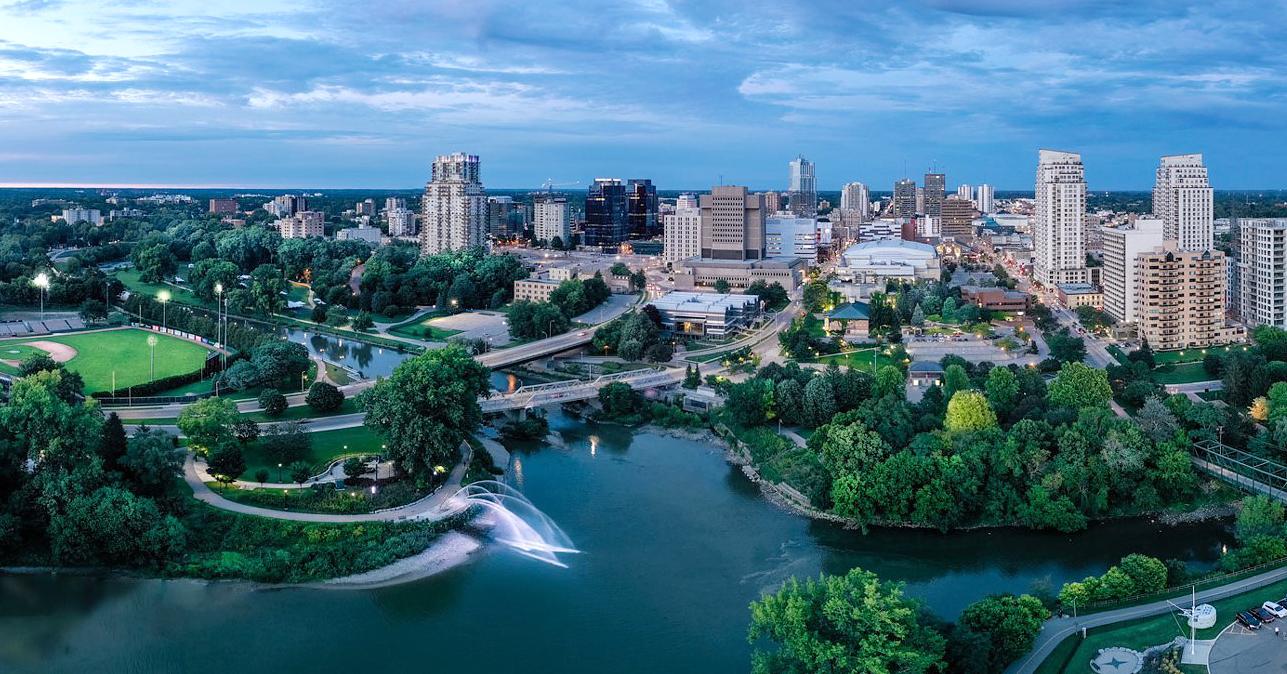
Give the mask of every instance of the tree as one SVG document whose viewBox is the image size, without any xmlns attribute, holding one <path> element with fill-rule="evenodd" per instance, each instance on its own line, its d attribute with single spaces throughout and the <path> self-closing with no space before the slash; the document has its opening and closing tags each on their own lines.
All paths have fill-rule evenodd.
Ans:
<svg viewBox="0 0 1287 674">
<path fill-rule="evenodd" d="M 1013 371 L 1006 367 L 994 367 L 988 373 L 985 383 L 988 401 L 996 410 L 1007 410 L 1018 398 L 1020 390 L 1018 380 Z"/>
<path fill-rule="evenodd" d="M 103 423 L 98 453 L 102 459 L 104 469 L 110 471 L 119 469 L 121 460 L 126 456 L 128 441 L 122 422 L 116 412 L 111 412 Z"/>
<path fill-rule="evenodd" d="M 1128 555 L 1120 560 L 1118 568 L 1135 582 L 1135 593 L 1140 594 L 1159 592 L 1167 587 L 1168 571 L 1166 566 L 1162 561 L 1152 557 L 1136 553 Z"/>
<path fill-rule="evenodd" d="M 685 376 L 682 386 L 683 388 L 693 390 L 697 388 L 701 385 L 700 373 L 697 366 L 693 365 L 686 365 Z"/>
<path fill-rule="evenodd" d="M 90 323 L 102 321 L 106 320 L 108 316 L 108 306 L 101 301 L 94 299 L 87 299 L 82 304 L 80 310 L 80 316 L 85 322 Z"/>
<path fill-rule="evenodd" d="M 874 397 L 880 398 L 887 396 L 893 396 L 899 399 L 905 399 L 906 392 L 905 388 L 906 378 L 902 371 L 892 365 L 887 365 L 880 368 L 876 375 L 874 390 Z"/>
<path fill-rule="evenodd" d="M 769 284 L 762 280 L 758 280 L 746 288 L 746 294 L 757 296 L 767 310 L 772 311 L 785 306 L 789 303 L 788 293 L 780 283 L 776 282 Z"/>
<path fill-rule="evenodd" d="M 59 395 L 67 373 L 61 369 L 36 372 L 19 378 L 11 387 L 8 404 L 0 408 L 0 427 L 8 432 L 15 456 L 21 456 L 38 471 L 48 468 L 64 468 L 68 470 L 84 461 L 86 440 L 101 437 L 103 420 L 96 403 L 72 403 Z"/>
<path fill-rule="evenodd" d="M 351 479 L 361 476 L 367 472 L 367 468 L 366 463 L 362 461 L 359 457 L 350 457 L 343 463 L 343 471 L 346 477 Z"/>
<path fill-rule="evenodd" d="M 371 329 L 374 325 L 373 319 L 368 311 L 361 311 L 354 319 L 351 326 L 354 330 L 361 332 Z"/>
<path fill-rule="evenodd" d="M 327 413 L 339 410 L 345 401 L 345 396 L 338 388 L 328 382 L 314 382 L 310 387 L 305 401 L 311 408 L 320 413 Z"/>
<path fill-rule="evenodd" d="M 962 612 L 958 624 L 980 634 L 986 635 L 990 644 L 989 658 L 990 664 L 988 671 L 999 671 L 1030 650 L 1045 621 L 1050 615 L 1039 599 L 1028 595 L 1017 596 L 1006 594 L 990 596 L 971 604 Z"/>
<path fill-rule="evenodd" d="M 830 382 L 825 377 L 813 377 L 805 386 L 803 392 L 803 404 L 804 410 L 803 419 L 809 426 L 814 427 L 820 426 L 829 422 L 836 412 L 836 406 L 834 390 Z"/>
<path fill-rule="evenodd" d="M 1259 396 L 1254 399 L 1248 411 L 1249 416 L 1254 420 L 1262 423 L 1268 420 L 1269 410 L 1269 402 L 1267 397 L 1263 396 Z"/>
<path fill-rule="evenodd" d="M 910 320 L 910 324 L 915 327 L 923 327 L 925 323 L 925 314 L 920 304 L 917 304 L 913 310 Z"/>
<path fill-rule="evenodd" d="M 826 282 L 821 280 L 814 280 L 805 284 L 802 291 L 802 303 L 805 310 L 812 313 L 819 313 L 827 310 L 832 298 L 832 293 Z"/>
<path fill-rule="evenodd" d="M 867 472 L 890 455 L 891 450 L 888 443 L 876 432 L 860 421 L 854 421 L 849 423 L 833 423 L 827 426 L 817 449 L 821 463 L 833 476 L 838 478 L 847 474 L 862 474 Z"/>
<path fill-rule="evenodd" d="M 1085 359 L 1085 344 L 1082 338 L 1069 335 L 1066 331 L 1046 333 L 1045 339 L 1052 358 L 1066 363 L 1075 362 L 1079 363 Z"/>
<path fill-rule="evenodd" d="M 1090 407 L 1106 406 L 1113 395 L 1107 380 L 1107 373 L 1102 370 L 1097 370 L 1081 362 L 1068 362 L 1063 365 L 1055 379 L 1048 387 L 1048 399 L 1051 405 L 1069 407 L 1075 409 Z"/>
<path fill-rule="evenodd" d="M 461 347 L 449 346 L 421 354 L 398 365 L 390 377 L 382 379 L 358 396 L 358 407 L 366 413 L 365 424 L 384 438 L 388 453 L 410 475 L 427 480 L 437 465 L 453 462 L 459 458 L 461 442 L 478 430 L 483 415 L 476 399 L 490 390 L 489 370 L 475 361 Z"/>
<path fill-rule="evenodd" d="M 1244 497 L 1237 519 L 1236 532 L 1238 540 L 1244 544 L 1259 536 L 1271 536 L 1282 537 L 1287 534 L 1284 530 L 1284 506 L 1279 502 L 1262 495 Z"/>
<path fill-rule="evenodd" d="M 240 418 L 231 425 L 230 430 L 232 435 L 244 446 L 259 438 L 260 433 L 258 424 L 253 420 L 246 418 Z"/>
<path fill-rule="evenodd" d="M 182 475 L 184 456 L 175 446 L 175 437 L 163 431 L 157 430 L 139 431 L 128 440 L 125 456 L 120 461 L 126 479 L 134 493 L 146 496 L 161 496 L 169 492 L 178 478 Z"/>
<path fill-rule="evenodd" d="M 726 280 L 722 279 L 718 279 L 714 284 L 714 288 L 717 293 L 724 294 L 728 293 L 730 289 L 730 284 Z"/>
<path fill-rule="evenodd" d="M 43 353 L 34 353 L 19 364 L 18 377 L 24 377 L 38 372 L 53 371 L 61 372 L 56 389 L 56 394 L 62 400 L 70 404 L 76 404 L 82 400 L 83 380 L 79 373 L 66 370 L 63 364 L 55 362 L 51 357 Z"/>
<path fill-rule="evenodd" d="M 1280 419 L 1287 418 L 1287 382 L 1277 382 L 1270 387 L 1266 398 L 1268 402 L 1268 408 L 1266 420 L 1271 425 L 1276 424 Z"/>
<path fill-rule="evenodd" d="M 261 486 L 265 484 L 270 477 L 270 473 L 268 469 L 264 468 L 261 468 L 256 471 L 254 475 L 255 481 L 261 484 Z"/>
<path fill-rule="evenodd" d="M 208 470 L 217 481 L 226 485 L 234 481 L 245 472 L 247 468 L 241 447 L 237 444 L 232 442 L 222 442 L 211 450 L 208 462 Z"/>
<path fill-rule="evenodd" d="M 957 391 L 949 401 L 943 427 L 950 432 L 962 432 L 982 430 L 997 427 L 997 418 L 986 397 L 981 393 L 974 391 Z"/>
<path fill-rule="evenodd" d="M 200 400 L 185 407 L 179 415 L 176 423 L 180 430 L 199 451 L 206 451 L 215 447 L 220 440 L 227 437 L 233 424 L 238 420 L 239 416 L 235 403 L 229 399 L 217 397 L 211 397 Z"/>
<path fill-rule="evenodd" d="M 289 464 L 306 456 L 311 448 L 312 441 L 310 434 L 304 431 L 300 423 L 278 423 L 267 427 L 260 440 L 260 449 L 273 461 L 280 464 Z"/>
<path fill-rule="evenodd" d="M 954 363 L 945 367 L 943 381 L 943 396 L 950 401 L 956 392 L 971 389 L 971 382 L 969 376 L 964 367 Z"/>
<path fill-rule="evenodd" d="M 350 320 L 347 309 L 343 305 L 333 304 L 326 308 L 325 319 L 326 324 L 332 327 L 341 327 L 347 324 Z"/>
<path fill-rule="evenodd" d="M 801 583 L 792 577 L 780 591 L 751 604 L 752 617 L 747 640 L 753 645 L 763 639 L 775 644 L 775 650 L 756 649 L 752 656 L 752 671 L 756 674 L 915 674 L 937 671 L 941 668 L 945 645 L 944 639 L 918 615 L 920 606 L 918 602 L 904 598 L 900 585 L 880 582 L 874 573 L 855 568 L 843 576 L 827 576 Z"/>
<path fill-rule="evenodd" d="M 643 406 L 643 397 L 628 384 L 624 382 L 612 382 L 600 388 L 597 393 L 598 399 L 605 413 L 609 416 L 616 416 L 637 414 Z"/>
<path fill-rule="evenodd" d="M 303 461 L 295 461 L 288 466 L 288 471 L 292 481 L 298 484 L 302 487 L 304 483 L 308 481 L 312 476 L 312 470 L 308 464 Z"/>
<path fill-rule="evenodd" d="M 288 402 L 285 396 L 278 389 L 264 389 L 258 397 L 258 402 L 265 414 L 271 417 L 277 417 L 284 413 L 288 407 Z"/>
<path fill-rule="evenodd" d="M 1179 423 L 1174 414 L 1173 415 L 1159 396 L 1151 396 L 1145 400 L 1135 419 L 1138 426 L 1145 434 L 1155 442 L 1161 442 L 1174 436 L 1179 427 Z"/>
<path fill-rule="evenodd" d="M 272 340 L 255 347 L 252 352 L 250 360 L 262 377 L 261 383 L 272 385 L 283 385 L 293 387 L 307 369 L 311 360 L 307 349 L 301 344 L 285 340 Z"/>
</svg>

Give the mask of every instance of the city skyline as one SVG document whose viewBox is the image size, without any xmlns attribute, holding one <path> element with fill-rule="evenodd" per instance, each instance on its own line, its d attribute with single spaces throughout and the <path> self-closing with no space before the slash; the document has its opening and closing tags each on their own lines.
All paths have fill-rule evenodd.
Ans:
<svg viewBox="0 0 1287 674">
<path fill-rule="evenodd" d="M 1274 161 L 1284 142 L 1277 87 L 1284 65 L 1263 26 L 1284 23 L 1282 7 L 1141 3 L 1120 6 L 1096 0 L 1067 0 L 1036 5 L 1008 0 L 926 0 L 888 8 L 786 2 L 737 4 L 645 2 L 587 10 L 502 2 L 299 6 L 279 0 L 255 3 L 229 0 L 213 3 L 168 2 L 158 5 L 27 2 L 0 4 L 0 115 L 12 141 L 0 154 L 0 184 L 407 188 L 422 184 L 434 156 L 461 151 L 486 158 L 485 183 L 504 189 L 612 175 L 650 175 L 662 190 L 726 183 L 785 190 L 782 164 L 801 153 L 816 164 L 819 191 L 835 191 L 852 180 L 880 187 L 936 168 L 953 184 L 986 182 L 1003 191 L 1027 187 L 1033 149 L 1060 148 L 1084 155 L 1090 190 L 1147 190 L 1158 155 L 1203 153 L 1220 189 L 1272 189 L 1287 183 L 1287 171 Z M 901 40 L 905 31 L 935 37 L 927 41 Z"/>
</svg>

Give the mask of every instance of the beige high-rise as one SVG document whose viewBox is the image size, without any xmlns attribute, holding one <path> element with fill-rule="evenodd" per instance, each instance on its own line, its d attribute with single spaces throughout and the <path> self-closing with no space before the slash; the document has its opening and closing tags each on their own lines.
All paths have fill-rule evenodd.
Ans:
<svg viewBox="0 0 1287 674">
<path fill-rule="evenodd" d="M 765 258 L 765 213 L 762 196 L 758 194 L 749 194 L 745 186 L 715 186 L 710 193 L 700 195 L 700 249 L 702 258 L 718 260 L 756 260 Z"/>
<path fill-rule="evenodd" d="M 1224 288 L 1226 277 L 1224 253 L 1217 251 L 1179 251 L 1172 241 L 1163 246 L 1138 255 L 1136 259 L 1138 282 L 1136 301 L 1139 316 L 1138 333 L 1154 349 L 1159 351 L 1206 347 L 1229 343 L 1238 337 L 1238 329 L 1226 325 L 1224 319 Z"/>
</svg>

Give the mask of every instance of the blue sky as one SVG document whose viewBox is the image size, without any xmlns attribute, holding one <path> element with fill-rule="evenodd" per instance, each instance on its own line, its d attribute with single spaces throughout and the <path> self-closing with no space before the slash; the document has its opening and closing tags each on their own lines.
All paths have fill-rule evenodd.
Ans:
<svg viewBox="0 0 1287 674">
<path fill-rule="evenodd" d="M 424 183 L 433 155 L 459 150 L 482 155 L 484 184 L 500 188 L 611 177 L 651 177 L 664 190 L 726 183 L 785 189 L 788 163 L 798 152 L 815 161 L 821 190 L 858 180 L 884 190 L 906 174 L 918 179 L 932 162 L 946 172 L 949 186 L 987 181 L 1002 189 L 1031 189 L 1038 147 L 1083 152 L 1090 189 L 1147 189 L 1160 154 L 1204 153 L 1216 188 L 1287 188 L 1287 49 L 1287 4 L 1278 1 L 1076 0 L 733 0 L 512 1 L 508 0 L 232 0 L 116 1 L 0 0 L 0 184 L 65 183 L 301 187 L 413 187 Z"/>
</svg>

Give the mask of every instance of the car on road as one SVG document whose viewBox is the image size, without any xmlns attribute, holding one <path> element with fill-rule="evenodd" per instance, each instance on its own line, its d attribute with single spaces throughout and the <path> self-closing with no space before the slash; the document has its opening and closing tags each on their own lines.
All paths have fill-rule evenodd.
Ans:
<svg viewBox="0 0 1287 674">
<path fill-rule="evenodd" d="M 581 331 L 578 335 L 583 337 L 584 335 L 585 337 L 588 333 L 588 331 Z"/>
<path fill-rule="evenodd" d="M 1270 613 L 1277 618 L 1287 618 L 1287 609 L 1282 606 L 1280 602 L 1267 601 L 1262 604 L 1262 608 Z"/>
<path fill-rule="evenodd" d="M 1275 621 L 1275 615 L 1262 607 L 1256 607 L 1249 610 L 1262 624 L 1266 624 Z"/>
<path fill-rule="evenodd" d="M 1259 629 L 1261 623 L 1254 615 L 1247 611 L 1241 611 L 1236 614 L 1236 621 L 1245 627 L 1245 628 L 1253 630 Z"/>
</svg>

